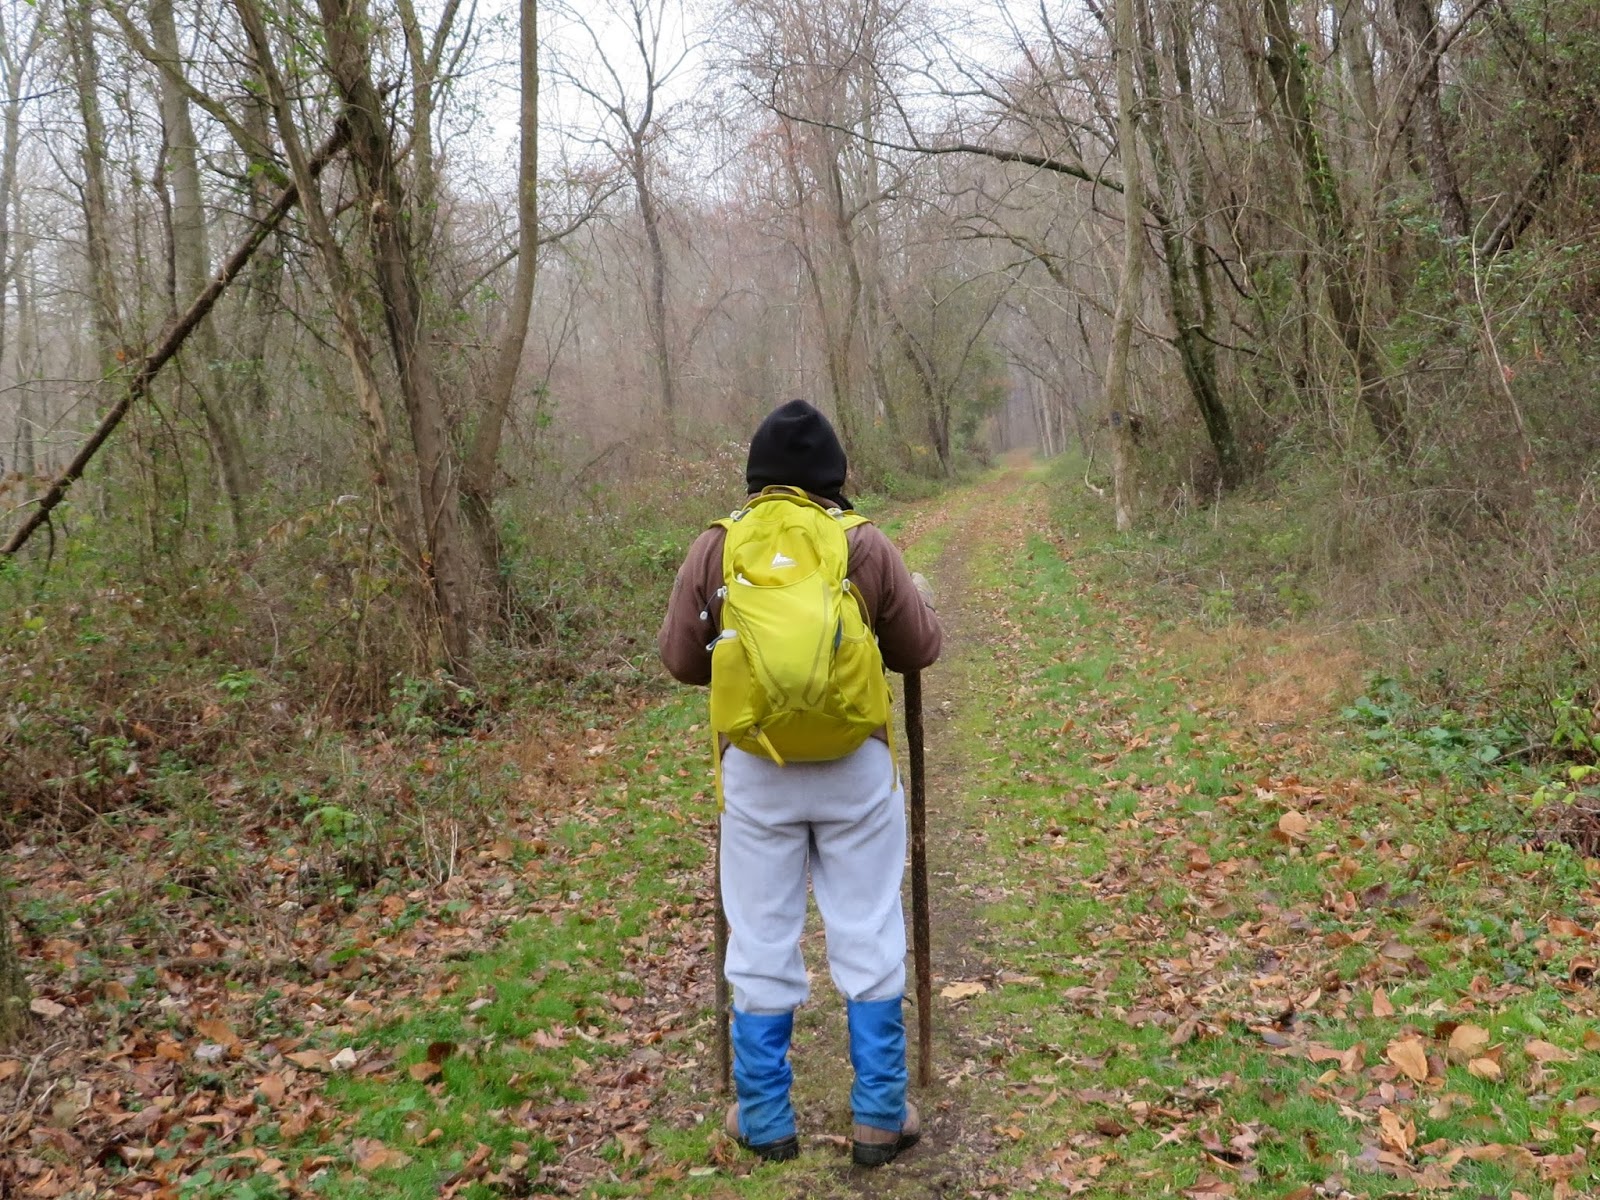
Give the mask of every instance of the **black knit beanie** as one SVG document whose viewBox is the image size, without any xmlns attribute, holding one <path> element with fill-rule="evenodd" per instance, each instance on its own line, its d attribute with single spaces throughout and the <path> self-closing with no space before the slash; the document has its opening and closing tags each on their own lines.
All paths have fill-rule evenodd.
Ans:
<svg viewBox="0 0 1600 1200">
<path fill-rule="evenodd" d="M 811 493 L 834 501 L 842 508 L 852 508 L 842 492 L 847 472 L 847 459 L 842 445 L 828 420 L 817 408 L 801 399 L 794 399 L 775 409 L 763 421 L 751 439 L 746 475 L 747 487 L 752 494 L 773 485 L 800 487 Z"/>
</svg>

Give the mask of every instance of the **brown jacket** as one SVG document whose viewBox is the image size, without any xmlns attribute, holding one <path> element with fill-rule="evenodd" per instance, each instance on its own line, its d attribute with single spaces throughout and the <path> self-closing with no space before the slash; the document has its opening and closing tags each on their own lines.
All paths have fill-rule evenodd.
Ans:
<svg viewBox="0 0 1600 1200">
<path fill-rule="evenodd" d="M 942 631 L 933 609 L 920 597 L 898 550 L 881 531 L 871 524 L 856 527 L 847 533 L 850 550 L 848 573 L 852 588 L 860 593 L 869 625 L 875 632 L 887 668 L 904 673 L 921 670 L 935 662 L 941 650 Z M 714 525 L 697 538 L 678 572 L 657 642 L 661 659 L 674 678 L 687 684 L 708 685 L 711 679 L 710 645 L 720 632 L 718 604 L 713 597 L 724 584 L 722 558 L 726 530 Z"/>
</svg>

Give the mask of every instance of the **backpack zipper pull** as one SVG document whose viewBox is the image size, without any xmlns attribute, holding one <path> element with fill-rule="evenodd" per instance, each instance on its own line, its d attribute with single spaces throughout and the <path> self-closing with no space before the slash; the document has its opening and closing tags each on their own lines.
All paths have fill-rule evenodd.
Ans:
<svg viewBox="0 0 1600 1200">
<path fill-rule="evenodd" d="M 727 594 L 727 586 L 719 587 L 712 597 L 713 600 L 724 600 Z M 710 621 L 710 606 L 708 605 L 707 609 L 701 611 L 700 618 L 703 621 Z"/>
</svg>

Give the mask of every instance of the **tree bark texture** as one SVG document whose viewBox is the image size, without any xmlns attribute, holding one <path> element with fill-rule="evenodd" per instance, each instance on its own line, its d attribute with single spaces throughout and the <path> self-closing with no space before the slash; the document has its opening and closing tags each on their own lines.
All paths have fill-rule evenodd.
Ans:
<svg viewBox="0 0 1600 1200">
<path fill-rule="evenodd" d="M 18 333 L 14 349 L 17 377 L 23 380 L 38 373 L 38 327 L 33 299 L 29 241 L 31 237 L 26 228 L 23 204 L 19 194 L 0 203 L 15 204 L 13 232 L 11 281 L 16 305 Z M 41 399 L 35 396 L 33 387 L 25 381 L 18 389 L 17 443 L 15 449 L 15 468 L 26 479 L 39 473 L 35 428 L 45 415 L 40 409 Z"/>
<path fill-rule="evenodd" d="M 4 301 L 6 292 L 17 275 L 21 254 L 13 245 L 14 230 L 21 224 L 22 210 L 17 196 L 18 158 L 21 141 L 21 92 L 24 71 L 38 50 L 45 25 L 44 21 L 35 19 L 26 45 L 19 47 L 14 42 L 15 31 L 0 21 L 0 58 L 5 74 L 5 112 L 0 131 L 0 363 L 4 362 L 7 350 L 9 307 Z"/>
<path fill-rule="evenodd" d="M 285 263 L 280 237 L 273 246 L 264 248 L 253 261 L 246 286 L 246 311 L 239 336 L 239 357 L 245 377 L 244 407 L 257 422 L 267 418 L 269 407 L 269 380 L 267 360 L 280 303 L 279 295 Z M 272 107 L 269 98 L 254 93 L 245 100 L 242 122 L 263 151 L 252 153 L 252 170 L 249 182 L 248 209 L 251 221 L 259 221 L 272 202 L 272 182 L 266 169 L 265 147 L 271 144 Z"/>
<path fill-rule="evenodd" d="M 646 300 L 647 323 L 652 341 L 657 372 L 661 410 L 669 437 L 674 436 L 678 413 L 678 401 L 667 298 L 667 262 L 661 234 L 661 219 L 656 198 L 649 177 L 643 131 L 633 134 L 631 167 L 641 223 L 644 231 L 650 272 Z"/>
<path fill-rule="evenodd" d="M 893 311 L 886 312 L 890 330 L 900 347 L 904 359 L 917 379 L 918 389 L 922 394 L 925 413 L 925 427 L 940 465 L 941 473 L 948 477 L 951 471 L 950 406 L 938 379 L 938 373 L 925 348 Z"/>
<path fill-rule="evenodd" d="M 810 191 L 801 160 L 801 148 L 792 122 L 784 122 L 781 129 L 784 149 L 783 161 L 795 207 L 796 235 L 792 243 L 816 308 L 823 349 L 824 363 L 840 435 L 847 451 L 853 448 L 856 431 L 850 364 L 849 344 L 853 337 L 853 312 L 841 315 L 828 292 L 826 267 L 822 257 L 829 249 L 821 243 L 813 221 L 808 218 L 807 209 Z"/>
</svg>

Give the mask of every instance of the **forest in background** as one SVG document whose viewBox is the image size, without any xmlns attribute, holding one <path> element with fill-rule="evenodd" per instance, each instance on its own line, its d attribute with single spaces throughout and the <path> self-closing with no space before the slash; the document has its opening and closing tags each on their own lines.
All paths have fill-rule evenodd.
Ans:
<svg viewBox="0 0 1600 1200">
<path fill-rule="evenodd" d="M 1600 401 L 1594 388 L 1600 270 L 1600 11 L 1582 0 L 1132 1 L 1037 7 L 757 0 L 689 10 L 658 0 L 507 9 L 360 1 L 113 4 L 6 0 L 0 10 L 0 696 L 0 817 L 12 837 L 136 807 L 203 808 L 218 791 L 296 823 L 369 830 L 379 868 L 434 852 L 394 847 L 432 805 L 468 823 L 494 786 L 471 771 L 471 748 L 515 710 L 620 695 L 651 682 L 657 607 L 690 534 L 741 493 L 744 437 L 773 402 L 804 395 L 833 415 L 867 500 L 918 495 L 1015 447 L 1077 457 L 1067 485 L 1101 492 L 1130 530 L 1129 568 L 1172 585 L 1200 620 L 1357 622 L 1408 686 L 1464 723 L 1498 729 L 1495 754 L 1586 763 L 1600 753 Z M 25 540 L 17 536 L 91 444 L 82 478 Z M 426 745 L 427 770 L 373 768 L 372 749 Z"/>
</svg>

